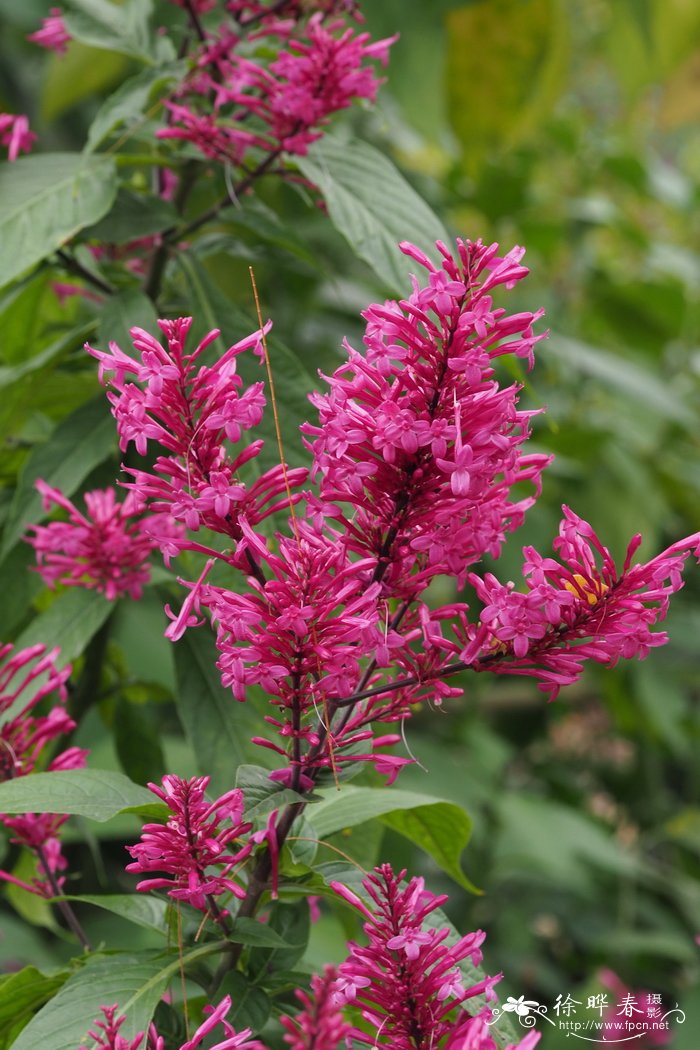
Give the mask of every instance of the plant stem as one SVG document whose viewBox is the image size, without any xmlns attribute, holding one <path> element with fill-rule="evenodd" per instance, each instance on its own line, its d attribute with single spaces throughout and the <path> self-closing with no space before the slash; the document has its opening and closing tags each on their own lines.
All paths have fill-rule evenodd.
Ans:
<svg viewBox="0 0 700 1050">
<path fill-rule="evenodd" d="M 59 899 L 55 901 L 68 926 L 75 935 L 85 951 L 92 951 L 93 947 L 68 901 Z M 52 890 L 53 896 L 57 898 L 61 898 L 61 890 L 54 874 L 51 870 L 46 855 L 42 846 L 35 846 L 34 850 Z"/>
<path fill-rule="evenodd" d="M 55 254 L 62 264 L 64 268 L 75 275 L 80 277 L 97 289 L 107 295 L 111 295 L 115 293 L 115 288 L 105 280 L 92 272 L 85 267 L 77 260 L 63 249 L 58 249 Z"/>
<path fill-rule="evenodd" d="M 265 848 L 258 857 L 254 868 L 249 877 L 246 895 L 239 908 L 235 918 L 251 918 L 255 915 L 263 895 L 267 888 L 272 870 L 272 862 L 269 848 Z M 226 974 L 237 965 L 244 946 L 239 943 L 231 943 L 227 949 L 213 978 L 207 993 L 210 999 L 214 996 Z M 278 845 L 281 850 L 295 820 L 306 809 L 306 802 L 295 802 L 285 808 L 276 829 Z"/>
</svg>

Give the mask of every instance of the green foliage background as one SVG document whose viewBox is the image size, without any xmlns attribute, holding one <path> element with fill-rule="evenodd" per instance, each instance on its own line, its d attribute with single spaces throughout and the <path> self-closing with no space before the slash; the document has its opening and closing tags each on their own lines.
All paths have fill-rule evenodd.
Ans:
<svg viewBox="0 0 700 1050">
<path fill-rule="evenodd" d="M 517 579 L 522 544 L 550 547 L 562 503 L 571 504 L 621 557 L 632 533 L 642 531 L 646 557 L 700 526 L 700 253 L 700 6 L 685 0 L 431 0 L 374 0 L 364 11 L 374 37 L 400 32 L 377 110 L 354 112 L 309 160 L 306 174 L 336 179 L 326 193 L 334 225 L 344 229 L 342 183 L 362 157 L 352 135 L 389 156 L 451 234 L 526 246 L 531 275 L 511 296 L 515 309 L 545 306 L 551 335 L 539 348 L 536 370 L 523 378 L 526 403 L 547 408 L 536 420 L 533 446 L 556 453 L 541 500 L 498 565 L 501 577 Z M 365 825 L 328 824 L 330 840 L 367 866 L 380 857 L 427 875 L 431 888 L 451 893 L 449 915 L 459 929 L 487 929 L 486 970 L 505 973 L 501 992 L 550 1003 L 569 992 L 578 1000 L 601 989 L 600 970 L 611 969 L 631 988 L 661 992 L 689 1015 L 672 1046 L 693 1050 L 700 1027 L 699 960 L 694 937 L 700 930 L 700 660 L 700 575 L 692 570 L 669 618 L 670 644 L 643 663 L 589 676 L 550 707 L 527 681 L 465 680 L 464 699 L 418 713 L 408 727 L 408 745 L 421 763 L 403 772 L 399 786 L 460 805 L 474 824 L 463 867 L 482 895 L 458 888 L 415 829 L 406 837 L 399 809 Z M 0 625 L 2 640 L 55 639 L 80 670 L 76 703 L 88 711 L 76 741 L 92 748 L 91 766 L 123 771 L 140 784 L 167 772 L 196 772 L 190 745 L 222 791 L 233 765 L 262 759 L 246 742 L 254 715 L 242 707 L 203 726 L 196 710 L 205 693 L 213 711 L 225 707 L 206 638 L 191 634 L 176 652 L 162 637 L 165 573 L 143 601 L 112 608 L 95 595 L 49 594 L 28 570 L 31 552 L 18 538 L 39 507 L 30 483 L 40 475 L 72 492 L 114 481 L 118 462 L 113 429 L 92 365 L 79 349 L 84 340 L 126 342 L 128 325 L 153 326 L 156 312 L 135 283 L 123 285 L 100 316 L 74 298 L 61 309 L 49 286 L 58 273 L 47 265 L 0 292 L 0 512 L 4 521 Z M 375 242 L 353 254 L 339 230 L 290 188 L 270 182 L 205 234 L 168 283 L 167 313 L 193 311 L 201 329 L 215 319 L 229 342 L 253 326 L 248 264 L 253 261 L 265 309 L 274 319 L 273 365 L 283 375 L 285 444 L 291 462 L 304 461 L 296 425 L 316 368 L 333 369 L 344 338 L 360 342 L 359 310 L 379 296 L 399 294 L 403 261 Z M 103 99 L 142 67 L 130 54 L 73 43 L 66 58 L 43 55 L 23 39 L 48 12 L 37 0 L 0 0 L 0 110 L 28 111 L 45 149 L 79 151 Z M 47 907 L 11 888 L 3 905 L 0 964 L 59 965 L 70 953 L 44 929 L 54 924 Z M 78 892 L 104 891 L 121 878 L 122 843 L 138 834 L 138 818 L 124 814 L 101 826 L 72 821 Z M 167 226 L 172 216 L 139 214 L 138 197 L 148 168 L 117 159 L 128 183 L 94 235 L 120 241 Z M 330 912 L 312 929 L 308 965 L 342 959 L 346 929 Z M 109 913 L 89 912 L 92 937 L 137 948 L 137 936 Z M 135 157 L 152 149 L 152 123 L 147 118 L 127 142 Z M 50 249 L 15 243 L 3 255 L 26 249 L 28 266 Z M 107 193 L 100 167 L 111 162 L 95 157 L 95 194 Z M 557 1050 L 567 1036 L 553 1031 L 543 1039 L 544 1050 Z M 409 223 L 394 238 L 419 239 Z M 215 190 L 204 187 L 194 203 L 203 206 Z M 427 216 L 420 232 L 428 242 L 434 228 Z"/>
</svg>

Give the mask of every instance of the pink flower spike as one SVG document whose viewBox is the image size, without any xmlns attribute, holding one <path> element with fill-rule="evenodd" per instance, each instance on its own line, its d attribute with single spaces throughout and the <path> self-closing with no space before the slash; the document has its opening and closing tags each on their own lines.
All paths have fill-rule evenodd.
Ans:
<svg viewBox="0 0 700 1050">
<path fill-rule="evenodd" d="M 62 707 L 66 699 L 65 682 L 70 672 L 70 666 L 60 669 L 56 665 L 58 650 L 47 652 L 41 644 L 13 653 L 11 644 L 0 648 L 0 781 L 12 779 L 30 774 L 45 761 L 44 750 L 63 734 L 73 729 L 75 724 Z M 10 841 L 33 851 L 37 856 L 37 877 L 28 888 L 44 897 L 55 896 L 55 886 L 61 887 L 66 863 L 61 853 L 58 835 L 61 827 L 68 818 L 60 814 L 27 813 L 12 816 L 0 813 L 0 820 L 12 833 Z M 48 765 L 48 770 L 81 768 L 85 763 L 86 751 L 74 747 L 58 753 Z M 34 708 L 56 691 L 58 704 L 42 715 L 34 715 Z"/>
<path fill-rule="evenodd" d="M 311 991 L 297 990 L 295 994 L 303 1009 L 293 1017 L 283 1016 L 281 1022 L 286 1031 L 284 1038 L 292 1050 L 335 1050 L 350 1033 L 351 1027 L 343 1018 L 337 994 L 338 977 L 336 968 L 326 965 L 322 975 L 314 975 L 311 979 Z"/>
<path fill-rule="evenodd" d="M 210 804 L 206 799 L 205 792 L 209 782 L 209 777 L 194 777 L 188 780 L 169 775 L 163 778 L 162 787 L 152 784 L 147 785 L 172 811 L 166 824 L 145 824 L 140 843 L 126 848 L 135 861 L 126 867 L 127 871 L 147 874 L 164 873 L 155 878 L 144 880 L 136 886 L 139 891 L 164 888 L 173 899 L 186 901 L 194 907 L 219 919 L 215 898 L 227 892 L 241 899 L 245 893 L 234 877 L 238 867 L 252 851 L 253 844 L 243 837 L 253 828 L 250 823 L 242 821 L 243 795 L 237 788 Z"/>
<path fill-rule="evenodd" d="M 416 1047 L 473 1047 L 477 1050 L 495 1050 L 495 1044 L 459 1040 L 465 1033 L 465 1018 L 470 1025 L 475 1019 L 464 1008 L 475 995 L 490 988 L 497 978 L 485 978 L 481 984 L 465 990 L 458 964 L 468 958 L 478 962 L 475 952 L 484 935 L 477 933 L 451 943 L 451 930 L 424 922 L 445 900 L 426 891 L 423 880 L 414 877 L 404 884 L 405 871 L 395 875 L 390 866 L 385 864 L 375 869 L 362 883 L 372 903 L 368 908 L 351 890 L 332 882 L 331 887 L 365 916 L 364 931 L 368 939 L 367 946 L 349 943 L 350 955 L 339 967 L 335 993 L 337 1004 L 351 1003 L 360 1012 L 373 1037 L 372 1046 L 396 1050 L 412 1050 Z"/>
<path fill-rule="evenodd" d="M 53 587 L 58 583 L 98 590 L 110 601 L 125 595 L 135 599 L 140 598 L 145 584 L 151 579 L 147 560 L 157 547 L 165 530 L 170 538 L 182 533 L 181 526 L 159 514 L 156 530 L 150 528 L 151 516 L 145 515 L 134 494 L 128 494 L 125 500 L 118 503 L 114 489 L 94 490 L 85 494 L 86 513 L 82 514 L 66 496 L 40 479 L 35 483 L 47 511 L 54 504 L 68 514 L 68 520 L 32 526 L 26 540 L 34 547 L 37 558 L 37 570 L 48 585 Z"/>
</svg>

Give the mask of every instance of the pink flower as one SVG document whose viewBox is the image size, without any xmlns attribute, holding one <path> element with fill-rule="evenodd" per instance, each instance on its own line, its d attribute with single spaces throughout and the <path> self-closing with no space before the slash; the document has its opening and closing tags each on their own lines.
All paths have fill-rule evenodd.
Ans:
<svg viewBox="0 0 700 1050">
<path fill-rule="evenodd" d="M 49 651 L 41 644 L 14 652 L 12 645 L 3 645 L 0 651 L 0 782 L 31 774 L 42 760 L 44 750 L 62 735 L 71 731 L 76 725 L 63 709 L 66 699 L 65 683 L 71 673 L 70 665 L 60 669 L 56 665 L 59 649 Z M 0 821 L 13 832 L 12 842 L 32 850 L 38 857 L 38 879 L 25 888 L 46 896 L 55 895 L 48 876 L 55 876 L 55 884 L 60 886 L 63 880 L 59 873 L 67 864 L 61 853 L 58 835 L 60 828 L 68 818 L 59 814 L 27 814 L 14 815 L 0 814 Z M 55 755 L 46 766 L 47 771 L 82 768 L 87 752 L 78 748 L 72 747 Z M 33 714 L 34 710 L 55 692 L 59 703 L 40 715 Z M 13 877 L 0 871 L 0 879 L 17 882 Z"/>
<path fill-rule="evenodd" d="M 372 565 L 350 560 L 342 546 L 314 533 L 302 520 L 297 522 L 298 539 L 279 537 L 279 554 L 260 548 L 259 555 L 272 576 L 265 584 L 249 578 L 251 593 L 242 595 L 217 587 L 203 588 L 202 602 L 208 606 L 218 627 L 219 667 L 224 685 L 231 688 L 237 700 L 245 700 L 248 685 L 260 684 L 280 711 L 279 717 L 267 716 L 266 721 L 277 730 L 282 742 L 255 741 L 285 755 L 289 746 L 294 771 L 290 787 L 300 789 L 303 762 L 314 750 L 313 768 L 359 759 L 356 749 L 346 757 L 342 750 L 370 736 L 368 732 L 358 735 L 355 724 L 333 738 L 334 760 L 326 749 L 319 751 L 318 721 L 322 716 L 324 696 L 344 695 L 355 687 L 361 674 L 360 659 L 374 651 L 379 639 L 377 628 L 379 584 L 370 584 L 364 570 Z"/>
<path fill-rule="evenodd" d="M 33 33 L 28 35 L 27 39 L 44 48 L 54 51 L 58 54 L 64 54 L 68 44 L 72 38 L 66 29 L 62 11 L 59 7 L 50 8 L 50 15 L 43 20 L 41 28 Z"/>
<path fill-rule="evenodd" d="M 489 289 L 520 280 L 528 271 L 520 264 L 521 248 L 498 258 L 496 245 L 458 241 L 454 254 L 439 243 L 440 268 L 412 245 L 403 243 L 400 248 L 426 271 L 423 285 L 414 277 L 413 293 L 405 301 L 371 305 L 363 315 L 367 323 L 362 354 L 347 346 L 349 360 L 327 380 L 330 391 L 310 398 L 320 413 L 320 426 L 305 424 L 324 505 L 345 504 L 353 509 L 352 517 L 340 510 L 327 510 L 343 528 L 343 542 L 357 555 L 375 560 L 374 579 L 381 579 L 387 593 L 412 599 L 438 574 L 453 575 L 463 585 L 469 567 L 487 553 L 497 557 L 507 532 L 517 529 L 539 490 L 539 476 L 549 457 L 522 454 L 520 447 L 528 437 L 531 413 L 517 410 L 517 386 L 502 388 L 494 377 L 493 359 L 507 353 L 530 360 L 533 346 L 532 327 L 543 311 L 508 316 L 503 308 L 494 309 Z M 522 481 L 531 481 L 536 494 L 510 502 L 510 488 Z"/>
<path fill-rule="evenodd" d="M 149 1027 L 147 1044 L 142 1047 L 146 1032 L 139 1032 L 131 1042 L 119 1034 L 120 1029 L 126 1020 L 125 1016 L 117 1016 L 118 1005 L 100 1007 L 105 1020 L 95 1022 L 95 1028 L 87 1033 L 96 1042 L 89 1050 L 165 1050 L 165 1042 L 152 1023 Z M 212 1046 L 209 1050 L 266 1050 L 263 1044 L 256 1040 L 250 1040 L 251 1030 L 246 1029 L 237 1034 L 225 1018 L 231 1008 L 232 1002 L 230 996 L 225 996 L 216 1008 L 204 1008 L 210 1014 L 196 1030 L 192 1037 L 180 1046 L 179 1050 L 196 1050 L 207 1036 L 219 1025 L 223 1027 L 226 1038 Z M 89 1049 L 83 1046 L 79 1050 Z"/>
<path fill-rule="evenodd" d="M 238 28 L 225 27 L 204 42 L 197 64 L 197 71 L 183 82 L 178 100 L 168 103 L 170 122 L 157 132 L 158 137 L 191 141 L 206 157 L 240 165 L 252 150 L 268 154 L 265 169 L 281 152 L 304 155 L 312 142 L 321 137 L 321 129 L 332 114 L 351 105 L 355 99 L 374 100 L 380 82 L 369 63 L 386 64 L 388 49 L 394 38 L 371 43 L 368 33 L 355 34 L 340 17 L 329 20 L 328 15 L 345 4 L 327 3 L 308 19 L 301 18 L 301 4 L 289 3 L 290 20 L 282 8 L 278 17 L 270 17 L 265 5 L 227 5 L 239 18 Z M 248 22 L 255 23 L 255 30 L 242 48 L 243 32 Z M 243 18 L 243 8 L 250 10 Z"/>
<path fill-rule="evenodd" d="M 71 501 L 58 490 L 40 480 L 35 483 L 47 511 L 55 504 L 67 512 L 69 521 L 53 522 L 46 526 L 31 526 L 32 535 L 27 537 L 37 553 L 38 570 L 45 582 L 53 587 L 57 583 L 97 590 L 111 601 L 126 594 L 135 599 L 141 598 L 143 586 L 151 579 L 147 560 L 153 551 L 169 542 L 175 543 L 183 534 L 183 529 L 173 519 L 161 514 L 156 517 L 142 516 L 143 508 L 135 494 L 129 493 L 123 503 L 118 503 L 113 488 L 85 493 L 86 515 L 81 514 Z"/>
<path fill-rule="evenodd" d="M 470 1016 L 464 1006 L 474 996 L 485 993 L 488 999 L 494 997 L 492 987 L 499 978 L 487 978 L 465 989 L 459 966 L 466 958 L 477 967 L 481 960 L 480 946 L 484 939 L 482 931 L 470 934 L 449 945 L 450 931 L 427 919 L 446 899 L 427 892 L 422 878 L 412 878 L 403 886 L 404 872 L 395 875 L 389 865 L 384 864 L 362 881 L 368 904 L 340 883 L 331 883 L 332 888 L 367 919 L 363 927 L 369 943 L 364 947 L 350 941 L 350 956 L 340 967 L 335 986 L 335 999 L 338 1004 L 353 1003 L 366 1023 L 370 1034 L 355 1027 L 350 1034 L 354 1039 L 368 1045 L 396 1050 L 422 1050 L 445 1045 L 456 1047 L 473 1045 L 449 1040 Z"/>
<path fill-rule="evenodd" d="M 254 533 L 245 539 L 242 518 L 252 527 L 279 508 L 288 505 L 287 485 L 295 488 L 307 477 L 304 469 L 286 470 L 281 465 L 264 472 L 253 484 L 245 485 L 237 473 L 260 453 L 263 442 L 256 440 L 232 455 L 226 443 L 239 443 L 243 433 L 260 423 L 265 402 L 261 381 L 245 389 L 236 371 L 236 356 L 248 350 L 259 351 L 262 332 L 256 332 L 231 347 L 212 366 L 200 363 L 201 356 L 220 333 L 214 329 L 190 352 L 185 352 L 185 342 L 193 319 L 183 318 L 158 323 L 166 338 L 168 349 L 147 332 L 137 328 L 131 330 L 136 356 L 131 357 L 112 342 L 108 352 L 87 348 L 99 362 L 100 379 L 111 373 L 109 398 L 124 452 L 132 441 L 142 456 L 155 441 L 166 454 L 158 456 L 151 470 L 128 469 L 133 479 L 128 485 L 139 506 L 147 505 L 152 513 L 149 529 L 154 537 L 153 526 L 160 516 L 175 520 L 194 532 L 204 526 L 236 540 L 236 554 L 230 557 L 191 542 L 171 530 L 159 544 L 167 558 L 183 549 L 199 550 L 251 569 L 244 552 L 255 542 Z"/>
<path fill-rule="evenodd" d="M 240 845 L 238 840 L 253 828 L 251 824 L 243 821 L 243 793 L 238 789 L 230 791 L 212 803 L 206 802 L 205 791 L 209 782 L 209 777 L 194 777 L 188 780 L 168 775 L 163 778 L 163 788 L 153 784 L 147 785 L 173 812 L 166 824 L 145 824 L 139 844 L 127 848 L 134 860 L 125 870 L 140 873 L 164 872 L 170 878 L 160 876 L 138 882 L 137 890 L 165 889 L 172 898 L 189 902 L 194 908 L 219 914 L 212 905 L 213 898 L 227 892 L 241 899 L 246 893 L 234 878 L 237 868 L 250 853 L 253 847 L 250 841 Z"/>
<path fill-rule="evenodd" d="M 0 112 L 0 144 L 8 146 L 8 158 L 11 162 L 17 159 L 20 152 L 29 152 L 37 136 L 29 130 L 28 118 L 24 115 L 14 115 Z"/>
<path fill-rule="evenodd" d="M 302 1005 L 302 1010 L 293 1017 L 283 1016 L 281 1022 L 286 1032 L 284 1039 L 292 1050 L 336 1050 L 352 1027 L 343 1019 L 341 1011 L 335 1000 L 334 994 L 337 978 L 337 970 L 331 966 L 325 966 L 322 976 L 314 975 L 311 979 L 311 993 L 299 989 L 294 993 Z"/>
<path fill-rule="evenodd" d="M 495 673 L 528 675 L 538 679 L 541 688 L 555 698 L 561 686 L 579 679 L 586 659 L 610 666 L 622 658 L 644 658 L 652 648 L 665 643 L 667 634 L 651 630 L 666 615 L 671 595 L 682 586 L 681 572 L 689 553 L 700 547 L 700 533 L 687 537 L 645 563 L 632 563 L 642 537 L 633 537 L 622 568 L 619 572 L 608 549 L 604 547 L 591 526 L 566 507 L 554 548 L 562 561 L 544 557 L 531 547 L 524 548 L 526 593 L 516 592 L 512 583 L 504 587 L 490 574 L 469 577 L 484 605 L 479 626 L 468 630 L 469 640 L 460 655 L 477 670 L 488 669 Z"/>
</svg>

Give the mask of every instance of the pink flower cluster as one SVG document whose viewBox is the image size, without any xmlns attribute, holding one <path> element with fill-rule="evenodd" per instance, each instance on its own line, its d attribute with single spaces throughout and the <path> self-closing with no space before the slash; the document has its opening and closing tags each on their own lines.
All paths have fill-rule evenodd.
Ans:
<svg viewBox="0 0 700 1050">
<path fill-rule="evenodd" d="M 0 144 L 8 147 L 8 160 L 12 162 L 16 160 L 20 152 L 29 152 L 37 136 L 29 128 L 29 122 L 26 115 L 16 115 L 5 113 L 0 113 Z"/>
<path fill-rule="evenodd" d="M 17 651 L 10 645 L 2 645 L 0 652 L 0 782 L 31 774 L 42 765 L 45 749 L 62 735 L 71 731 L 75 725 L 64 709 L 66 698 L 65 683 L 70 674 L 70 666 L 59 669 L 56 664 L 59 653 L 57 649 L 49 651 L 41 644 Z M 13 882 L 32 892 L 51 897 L 63 880 L 60 873 L 66 866 L 57 834 L 68 817 L 58 814 L 41 814 L 27 813 L 14 816 L 0 813 L 0 820 L 13 834 L 12 843 L 31 849 L 38 858 L 38 878 L 29 886 L 5 872 L 0 872 L 0 878 Z M 84 765 L 86 752 L 76 747 L 71 747 L 52 758 L 44 767 L 47 772 L 79 768 Z M 34 714 L 35 708 L 54 693 L 58 694 L 58 703 L 44 714 Z"/>
<path fill-rule="evenodd" d="M 396 875 L 387 863 L 375 869 L 363 882 L 367 903 L 342 883 L 331 883 L 332 888 L 366 919 L 363 928 L 369 942 L 364 947 L 350 941 L 350 956 L 339 968 L 333 995 L 338 1008 L 351 1003 L 359 1012 L 366 1027 L 352 1027 L 351 1038 L 362 1044 L 396 1050 L 496 1050 L 496 1044 L 485 1023 L 492 1015 L 488 1007 L 479 1007 L 471 1014 L 465 1004 L 479 995 L 494 1000 L 493 987 L 501 977 L 487 977 L 466 987 L 460 964 L 468 959 L 476 967 L 482 960 L 480 947 L 486 935 L 481 931 L 466 935 L 449 944 L 450 930 L 429 918 L 447 898 L 427 892 L 422 878 L 412 878 L 403 886 L 405 870 Z M 539 1036 L 533 1032 L 513 1050 L 532 1050 Z"/>
<path fill-rule="evenodd" d="M 120 1030 L 126 1020 L 125 1016 L 118 1016 L 118 1005 L 102 1006 L 103 1020 L 96 1020 L 94 1029 L 90 1030 L 88 1036 L 94 1041 L 91 1047 L 81 1046 L 77 1050 L 165 1050 L 165 1041 L 152 1023 L 149 1027 L 148 1033 L 140 1032 L 131 1040 L 121 1036 Z M 227 995 L 221 1001 L 217 1007 L 204 1009 L 208 1015 L 189 1040 L 180 1046 L 179 1050 L 196 1050 L 213 1030 L 221 1024 L 226 1038 L 210 1047 L 210 1050 L 267 1050 L 258 1040 L 249 1040 L 252 1031 L 248 1028 L 237 1034 L 232 1027 L 225 1019 L 232 1005 L 231 997 Z"/>
<path fill-rule="evenodd" d="M 126 595 L 138 600 L 150 578 L 148 559 L 154 550 L 166 548 L 184 539 L 184 529 L 169 515 L 142 515 L 143 504 L 135 493 L 129 493 L 124 501 L 119 503 L 112 488 L 85 493 L 86 514 L 82 514 L 60 491 L 39 480 L 35 484 L 43 499 L 44 509 L 48 511 L 55 505 L 68 512 L 68 521 L 55 521 L 46 526 L 34 525 L 27 539 L 35 549 L 39 572 L 46 583 L 52 587 L 57 583 L 97 590 L 111 600 Z"/>
<path fill-rule="evenodd" d="M 468 568 L 488 552 L 497 557 L 506 533 L 519 527 L 534 495 L 511 502 L 509 492 L 518 482 L 530 481 L 539 493 L 539 478 L 550 457 L 523 454 L 520 447 L 528 438 L 531 413 L 517 410 L 518 386 L 501 387 L 494 376 L 494 359 L 509 354 L 532 363 L 533 346 L 543 335 L 533 335 L 533 325 L 543 312 L 512 314 L 494 306 L 492 293 L 500 284 L 510 288 L 527 274 L 519 247 L 500 257 L 494 245 L 458 241 L 455 257 L 441 244 L 437 244 L 443 263 L 438 267 L 413 245 L 403 244 L 401 249 L 427 271 L 425 287 L 415 277 L 413 294 L 405 301 L 371 305 L 363 315 L 367 323 L 362 355 L 347 344 L 348 360 L 328 380 L 331 392 L 311 396 L 320 416 L 320 426 L 304 425 L 314 457 L 314 476 L 319 476 L 323 512 L 341 524 L 344 543 L 355 553 L 375 560 L 377 577 L 393 595 L 413 599 L 436 574 L 452 575 L 463 585 Z"/>
<path fill-rule="evenodd" d="M 304 155 L 312 142 L 319 138 L 330 116 L 360 98 L 374 100 L 380 82 L 367 62 L 386 62 L 391 39 L 372 43 L 367 33 L 355 34 L 334 11 L 341 13 L 347 5 L 335 2 L 325 4 L 309 18 L 302 18 L 301 4 L 275 5 L 274 15 L 265 4 L 228 4 L 235 21 L 223 25 L 215 36 L 207 36 L 198 57 L 195 71 L 184 80 L 175 101 L 168 103 L 169 124 L 157 132 L 159 138 L 180 139 L 192 143 L 207 157 L 241 166 L 249 161 L 252 150 L 266 167 L 283 152 Z"/>
<path fill-rule="evenodd" d="M 27 39 L 41 47 L 55 52 L 60 55 L 66 52 L 68 43 L 72 39 L 66 28 L 61 8 L 53 7 L 47 17 L 43 19 L 41 28 L 33 33 L 28 35 Z"/>
<path fill-rule="evenodd" d="M 200 358 L 219 333 L 211 331 L 190 354 L 184 348 L 191 318 L 159 322 L 168 348 L 140 329 L 131 331 L 139 360 L 111 344 L 109 352 L 90 351 L 112 376 L 110 396 L 123 450 L 131 442 L 144 454 L 153 441 L 164 450 L 151 471 L 131 469 L 130 488 L 155 516 L 168 514 L 193 532 L 204 526 L 232 540 L 236 549 L 223 553 L 206 544 L 166 537 L 161 547 L 166 558 L 187 548 L 209 556 L 204 568 L 166 632 L 173 641 L 209 615 L 216 625 L 221 677 L 239 701 L 251 685 L 261 686 L 279 711 L 266 717 L 276 737 L 255 739 L 287 760 L 274 777 L 297 790 L 309 790 L 320 772 L 349 762 L 370 761 L 392 781 L 410 759 L 385 752 L 401 739 L 395 732 L 374 738 L 372 723 L 403 723 L 417 701 L 460 695 L 446 679 L 462 669 L 533 676 L 550 695 L 579 677 L 586 659 L 610 665 L 621 657 L 644 656 L 667 637 L 652 630 L 665 614 L 688 552 L 700 549 L 700 533 L 682 540 L 646 564 L 631 564 L 640 539 L 633 540 L 621 573 L 591 528 L 567 508 L 555 548 L 561 562 L 526 549 L 525 591 L 470 570 L 488 553 L 494 557 L 536 498 L 548 456 L 523 453 L 533 412 L 518 409 L 518 385 L 501 386 L 494 373 L 495 360 L 507 354 L 531 364 L 540 311 L 509 314 L 493 300 L 496 289 L 510 288 L 527 274 L 519 247 L 500 256 L 497 245 L 458 241 L 453 255 L 439 242 L 439 266 L 410 244 L 401 247 L 425 271 L 407 300 L 369 306 L 363 354 L 347 346 L 349 360 L 328 379 L 329 392 L 311 395 L 321 421 L 301 427 L 311 450 L 318 494 L 307 494 L 304 515 L 294 512 L 306 471 L 274 467 L 247 488 L 237 471 L 261 451 L 259 439 L 231 454 L 226 446 L 260 423 L 264 405 L 261 382 L 244 389 L 236 370 L 236 355 L 246 350 L 262 353 L 260 331 L 234 345 L 214 364 L 200 364 Z M 438 573 L 472 585 L 484 608 L 475 622 L 464 603 L 430 609 L 420 596 Z M 247 574 L 249 589 L 241 594 L 208 580 L 217 558 Z M 255 528 L 274 511 L 292 509 L 291 534 L 265 538 Z M 511 492 L 524 481 L 532 493 Z"/>
<path fill-rule="evenodd" d="M 619 659 L 646 658 L 651 648 L 666 643 L 667 634 L 651 630 L 667 613 L 670 596 L 682 586 L 681 571 L 690 552 L 700 555 L 700 533 L 687 537 L 645 563 L 633 563 L 633 557 L 641 542 L 639 534 L 631 540 L 622 568 L 619 572 L 608 549 L 602 544 L 592 527 L 565 506 L 558 537 L 553 546 L 561 561 L 544 557 L 531 547 L 524 548 L 526 592 L 515 591 L 513 584 L 502 585 L 492 574 L 469 576 L 483 605 L 480 621 L 460 655 L 468 665 L 502 674 L 532 675 L 553 699 L 561 687 L 579 679 L 586 659 L 612 667 Z"/>
<path fill-rule="evenodd" d="M 240 899 L 246 894 L 234 877 L 239 867 L 252 851 L 253 842 L 239 840 L 253 828 L 251 824 L 243 821 L 244 794 L 238 789 L 231 790 L 211 804 L 204 798 L 210 777 L 195 777 L 187 780 L 174 776 L 164 776 L 162 788 L 152 783 L 147 786 L 168 806 L 172 814 L 165 824 L 145 824 L 139 844 L 127 848 L 134 860 L 125 870 L 142 874 L 165 873 L 138 883 L 137 890 L 165 889 L 173 899 L 186 901 L 203 912 L 209 911 L 218 919 L 222 915 L 214 899 L 226 892 Z"/>
<path fill-rule="evenodd" d="M 265 720 L 276 728 L 284 744 L 291 743 L 297 778 L 302 757 L 319 744 L 317 723 L 325 698 L 350 692 L 360 676 L 360 660 L 374 652 L 379 644 L 378 615 L 379 584 L 367 584 L 367 565 L 350 561 L 345 549 L 297 523 L 298 538 L 279 538 L 279 554 L 272 554 L 260 540 L 253 550 L 271 577 L 263 582 L 250 579 L 251 593 L 241 595 L 220 587 L 204 587 L 202 597 L 218 626 L 217 644 L 221 654 L 218 664 L 224 685 L 229 686 L 237 700 L 244 700 L 248 684 L 259 683 L 283 715 L 279 718 L 268 715 Z M 372 736 L 371 731 L 353 732 L 353 727 L 343 734 L 342 747 L 348 747 Z M 255 741 L 284 755 L 285 747 L 257 737 Z M 339 752 L 338 762 L 359 760 L 357 753 L 347 759 Z M 317 764 L 328 765 L 327 756 Z"/>
<path fill-rule="evenodd" d="M 251 565 L 243 556 L 248 549 L 247 525 L 255 525 L 287 502 L 286 485 L 297 486 L 306 478 L 306 470 L 286 470 L 282 464 L 269 470 L 247 487 L 237 473 L 259 454 L 264 442 L 255 440 L 231 456 L 225 442 L 239 443 L 243 434 L 261 421 L 265 400 L 261 381 L 242 391 L 242 380 L 236 373 L 236 356 L 249 349 L 261 354 L 261 332 L 257 332 L 229 348 L 212 366 L 199 360 L 220 332 L 214 329 L 189 353 L 184 349 L 192 318 L 158 322 L 167 340 L 167 349 L 151 335 L 138 328 L 130 330 L 138 356 L 130 357 L 112 342 L 107 353 L 86 347 L 100 363 L 100 379 L 110 372 L 110 398 L 123 452 L 131 442 L 142 456 L 153 442 L 168 453 L 157 457 L 152 470 L 128 469 L 133 479 L 127 486 L 134 492 L 140 506 L 147 503 L 152 514 L 149 527 L 155 539 L 153 523 L 158 514 L 181 523 L 194 532 L 203 526 L 236 540 L 237 548 L 231 563 Z M 205 546 L 187 541 L 172 530 L 160 547 L 167 559 L 186 549 L 199 550 L 219 558 L 220 554 Z"/>
<path fill-rule="evenodd" d="M 337 970 L 331 966 L 326 966 L 322 975 L 312 975 L 310 993 L 298 989 L 295 994 L 303 1009 L 293 1018 L 284 1015 L 280 1020 L 285 1030 L 284 1040 L 289 1044 L 291 1050 L 333 1050 L 342 1045 L 351 1030 L 350 1024 L 344 1020 L 336 1001 L 335 990 L 337 978 Z"/>
</svg>

